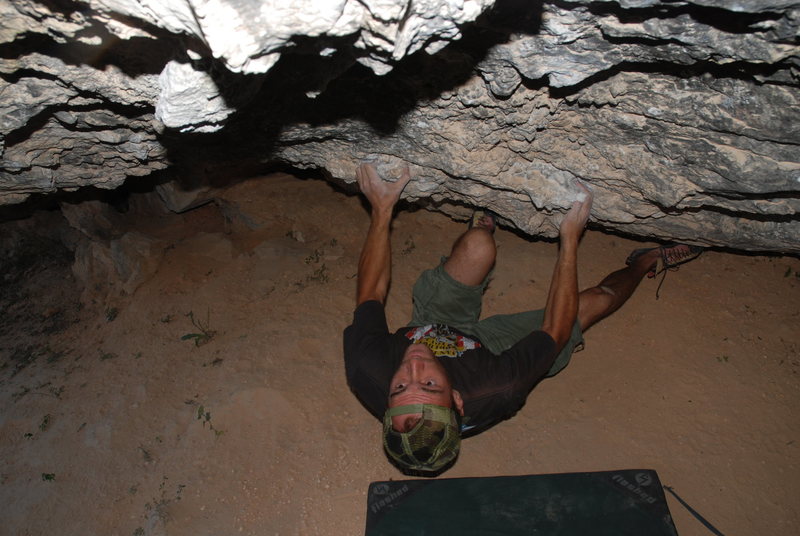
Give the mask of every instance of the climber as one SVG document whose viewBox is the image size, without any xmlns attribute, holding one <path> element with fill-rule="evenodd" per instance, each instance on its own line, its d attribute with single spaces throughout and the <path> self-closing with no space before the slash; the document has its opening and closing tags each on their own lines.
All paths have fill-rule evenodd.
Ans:
<svg viewBox="0 0 800 536">
<path fill-rule="evenodd" d="M 596 286 L 577 292 L 577 248 L 592 206 L 592 193 L 579 183 L 582 192 L 564 217 L 559 228 L 560 247 L 544 310 L 493 316 L 479 321 L 482 296 L 497 255 L 494 237 L 496 218 L 491 212 L 476 211 L 467 230 L 455 241 L 450 254 L 437 267 L 423 272 L 412 289 L 413 311 L 411 323 L 393 334 L 388 329 L 384 309 L 391 274 L 390 229 L 394 208 L 411 176 L 407 167 L 396 182 L 383 181 L 371 164 L 361 164 L 356 172 L 357 183 L 371 206 L 371 222 L 359 261 L 356 306 L 352 324 L 344 330 L 344 355 L 347 380 L 352 391 L 372 414 L 383 422 L 383 447 L 392 461 L 407 474 L 436 476 L 452 465 L 459 451 L 461 437 L 472 436 L 513 415 L 524 403 L 527 396 L 541 379 L 555 375 L 568 364 L 573 351 L 583 343 L 582 333 L 620 307 L 628 299 L 646 274 L 653 275 L 699 256 L 701 248 L 679 244 L 635 250 L 626 261 L 627 266 L 608 275 Z"/>
</svg>

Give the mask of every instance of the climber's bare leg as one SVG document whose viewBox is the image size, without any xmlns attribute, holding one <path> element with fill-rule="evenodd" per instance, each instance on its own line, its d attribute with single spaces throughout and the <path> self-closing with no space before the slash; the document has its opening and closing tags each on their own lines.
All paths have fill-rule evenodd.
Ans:
<svg viewBox="0 0 800 536">
<path fill-rule="evenodd" d="M 480 285 L 485 279 L 494 265 L 496 257 L 496 246 L 493 233 L 493 223 L 488 222 L 484 224 L 482 219 L 478 224 L 467 230 L 455 241 L 450 255 L 444 265 L 445 271 L 455 280 L 465 285 L 472 286 Z"/>
<path fill-rule="evenodd" d="M 578 318 L 581 327 L 584 332 L 599 321 L 616 311 L 628 300 L 646 274 L 652 270 L 656 264 L 660 254 L 659 249 L 654 249 L 639 256 L 628 266 L 612 273 L 607 276 L 596 286 L 587 289 L 579 293 L 579 305 Z"/>
</svg>

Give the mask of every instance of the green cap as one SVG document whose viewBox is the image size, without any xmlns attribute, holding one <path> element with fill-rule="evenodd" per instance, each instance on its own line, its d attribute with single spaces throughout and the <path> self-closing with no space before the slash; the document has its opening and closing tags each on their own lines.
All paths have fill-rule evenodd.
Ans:
<svg viewBox="0 0 800 536">
<path fill-rule="evenodd" d="M 388 455 L 404 469 L 417 471 L 432 472 L 438 471 L 454 460 L 458 454 L 460 447 L 460 428 L 455 410 L 443 406 L 428 404 L 414 404 L 388 408 L 383 419 L 384 429 L 383 440 L 385 449 Z M 422 414 L 420 421 L 409 432 L 397 432 L 392 427 L 392 417 L 408 414 Z"/>
</svg>

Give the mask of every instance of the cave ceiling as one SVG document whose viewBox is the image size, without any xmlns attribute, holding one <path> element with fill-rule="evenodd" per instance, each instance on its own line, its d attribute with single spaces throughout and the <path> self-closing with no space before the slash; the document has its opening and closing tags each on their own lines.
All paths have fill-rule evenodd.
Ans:
<svg viewBox="0 0 800 536">
<path fill-rule="evenodd" d="M 500 215 L 501 223 L 531 235 L 555 237 L 560 218 L 575 198 L 578 180 L 595 191 L 592 227 L 649 239 L 670 240 L 749 251 L 800 255 L 800 45 L 800 2 L 777 0 L 603 1 L 376 0 L 288 1 L 226 0 L 0 0 L 0 204 L 9 206 L 89 188 L 111 190 L 150 180 L 165 189 L 206 192 L 231 176 L 257 172 L 276 164 L 321 171 L 331 181 L 349 185 L 359 162 L 371 159 L 388 178 L 407 163 L 416 179 L 404 191 L 404 199 L 457 216 L 472 207 L 487 207 Z"/>
</svg>

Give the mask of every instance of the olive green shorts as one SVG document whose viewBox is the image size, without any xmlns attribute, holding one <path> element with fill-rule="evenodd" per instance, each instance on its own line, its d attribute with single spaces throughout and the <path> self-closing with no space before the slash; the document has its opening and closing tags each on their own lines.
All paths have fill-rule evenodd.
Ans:
<svg viewBox="0 0 800 536">
<path fill-rule="evenodd" d="M 445 324 L 476 338 L 493 354 L 498 355 L 515 344 L 531 332 L 541 328 L 545 310 L 535 310 L 511 314 L 496 315 L 480 320 L 483 293 L 488 283 L 488 276 L 480 285 L 474 286 L 465 285 L 455 280 L 445 271 L 443 266 L 447 257 L 443 257 L 439 265 L 435 268 L 424 271 L 415 283 L 412 296 L 413 302 L 413 314 L 410 326 L 422 326 L 430 324 Z M 557 357 L 547 376 L 554 376 L 568 364 L 573 352 L 582 349 L 583 345 L 582 331 L 576 319 L 570 338 Z"/>
</svg>

